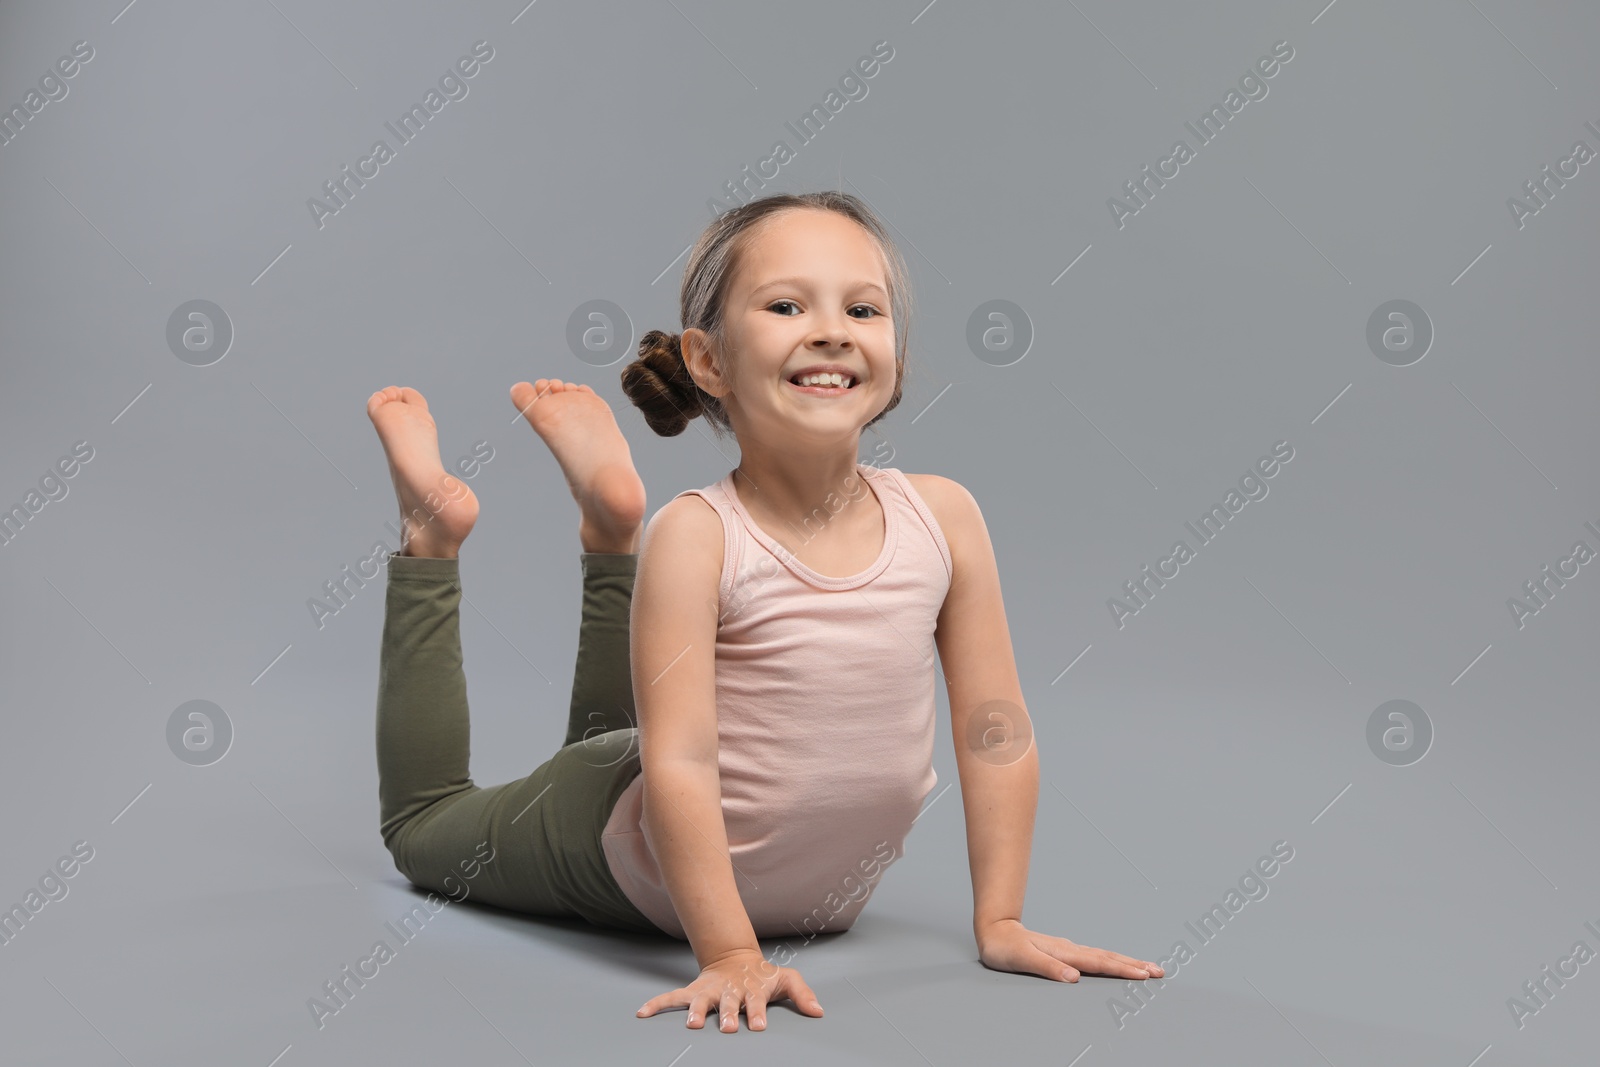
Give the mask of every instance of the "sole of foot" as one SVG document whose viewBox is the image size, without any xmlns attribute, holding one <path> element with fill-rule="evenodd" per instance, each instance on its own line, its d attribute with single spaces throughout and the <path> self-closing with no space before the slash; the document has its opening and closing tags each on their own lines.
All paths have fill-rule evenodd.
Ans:
<svg viewBox="0 0 1600 1067">
<path fill-rule="evenodd" d="M 596 553 L 637 553 L 646 505 L 645 489 L 631 459 L 631 452 L 608 404 L 587 385 L 542 378 L 534 382 L 519 382 L 510 389 L 511 400 L 554 455 L 580 511 L 579 535 L 584 551 Z"/>
<path fill-rule="evenodd" d="M 464 482 L 445 471 L 440 457 L 436 424 L 421 393 L 409 387 L 389 386 L 372 394 L 367 403 L 367 412 L 384 448 L 399 505 L 403 531 L 400 555 L 454 559 L 477 519 L 479 508 L 477 498 Z"/>
</svg>

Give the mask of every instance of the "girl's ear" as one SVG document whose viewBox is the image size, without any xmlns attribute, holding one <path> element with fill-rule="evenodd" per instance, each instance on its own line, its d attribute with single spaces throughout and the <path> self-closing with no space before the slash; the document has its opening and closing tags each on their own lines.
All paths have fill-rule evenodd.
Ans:
<svg viewBox="0 0 1600 1067">
<path fill-rule="evenodd" d="M 716 368 L 711 351 L 711 341 L 706 331 L 696 328 L 688 328 L 680 335 L 680 346 L 686 366 L 691 376 L 702 390 L 714 397 L 720 398 L 730 392 L 730 386 Z"/>
</svg>

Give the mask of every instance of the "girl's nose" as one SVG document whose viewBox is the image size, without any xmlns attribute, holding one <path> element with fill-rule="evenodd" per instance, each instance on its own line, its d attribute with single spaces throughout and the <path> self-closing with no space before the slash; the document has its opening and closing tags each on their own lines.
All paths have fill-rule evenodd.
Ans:
<svg viewBox="0 0 1600 1067">
<path fill-rule="evenodd" d="M 850 334 L 841 321 L 833 320 L 819 324 L 811 341 L 812 345 L 817 347 L 840 346 L 848 346 L 851 342 Z"/>
</svg>

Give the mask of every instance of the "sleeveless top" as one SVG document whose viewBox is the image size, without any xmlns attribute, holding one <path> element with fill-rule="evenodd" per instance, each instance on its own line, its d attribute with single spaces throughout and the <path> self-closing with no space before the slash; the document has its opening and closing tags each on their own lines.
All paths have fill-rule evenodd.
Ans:
<svg viewBox="0 0 1600 1067">
<path fill-rule="evenodd" d="M 678 493 L 700 495 L 717 509 L 725 532 L 714 662 L 721 800 L 735 883 L 757 937 L 842 931 L 851 927 L 885 868 L 899 856 L 923 801 L 938 782 L 932 761 L 936 719 L 934 630 L 953 573 L 950 551 L 932 512 L 901 471 L 859 463 L 843 497 L 832 493 L 803 530 L 788 533 L 808 540 L 833 515 L 873 494 L 882 505 L 884 542 L 876 562 L 852 577 L 826 577 L 802 563 L 758 526 L 737 495 L 732 472 L 710 487 Z M 601 842 L 611 872 L 627 898 L 663 932 L 688 940 L 642 822 L 642 773 L 622 792 L 605 825 Z"/>
</svg>

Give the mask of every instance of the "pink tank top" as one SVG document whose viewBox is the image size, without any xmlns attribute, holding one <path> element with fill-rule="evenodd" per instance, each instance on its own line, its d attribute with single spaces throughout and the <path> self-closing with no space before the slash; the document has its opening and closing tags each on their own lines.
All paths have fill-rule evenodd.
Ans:
<svg viewBox="0 0 1600 1067">
<path fill-rule="evenodd" d="M 934 630 L 953 573 L 949 548 L 929 508 L 900 470 L 857 463 L 858 474 L 843 496 L 831 496 L 821 521 L 874 495 L 883 507 L 884 541 L 880 556 L 866 570 L 849 577 L 827 577 L 806 566 L 760 529 L 737 496 L 732 473 L 705 489 L 685 490 L 709 500 L 722 518 L 725 541 L 715 665 L 721 799 L 736 885 L 757 937 L 802 936 L 850 928 L 886 867 L 899 856 L 923 801 L 938 782 L 932 761 L 936 719 Z M 671 935 L 687 939 L 642 822 L 642 774 L 622 792 L 604 828 L 602 843 L 609 867 L 624 893 L 647 918 Z"/>
</svg>

